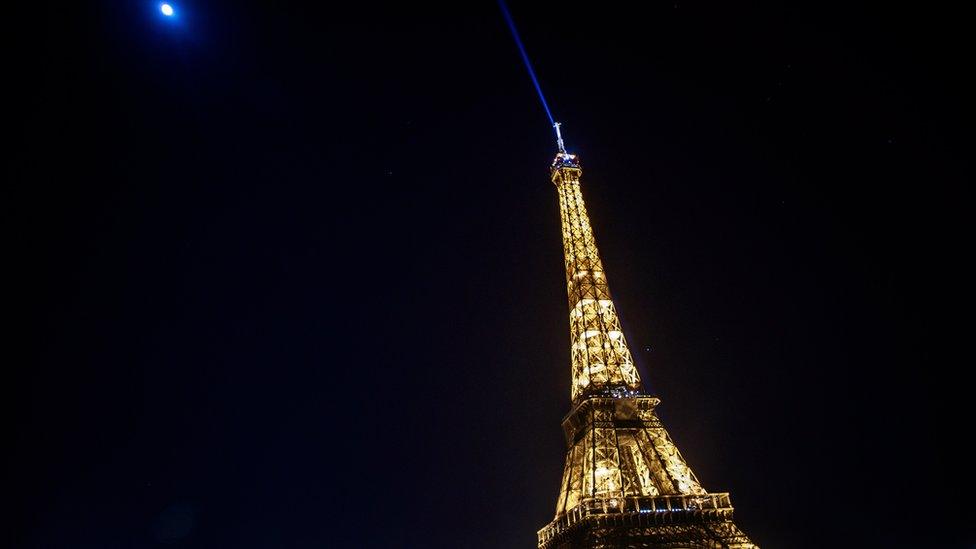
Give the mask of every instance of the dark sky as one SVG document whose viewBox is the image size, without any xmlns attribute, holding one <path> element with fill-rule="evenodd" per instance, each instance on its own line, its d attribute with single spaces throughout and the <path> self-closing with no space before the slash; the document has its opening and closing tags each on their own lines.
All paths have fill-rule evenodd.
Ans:
<svg viewBox="0 0 976 549">
<path fill-rule="evenodd" d="M 537 530 L 552 519 L 565 448 L 559 423 L 569 408 L 569 343 L 557 202 L 547 171 L 555 148 L 549 126 L 496 4 L 490 0 L 427 6 L 417 3 L 178 2 L 179 19 L 165 22 L 150 0 L 38 5 L 31 39 L 13 53 L 24 72 L 8 162 L 8 287 L 17 305 L 7 362 L 11 431 L 5 492 L 14 506 L 14 548 L 533 547 Z M 568 144 L 584 161 L 584 189 L 615 299 L 649 391 L 661 396 L 660 416 L 706 489 L 731 492 L 740 526 L 764 547 L 970 547 L 976 540 L 971 455 L 963 452 L 973 429 L 968 271 L 971 219 L 971 32 L 963 15 L 925 4 L 670 2 L 510 5 Z"/>
</svg>

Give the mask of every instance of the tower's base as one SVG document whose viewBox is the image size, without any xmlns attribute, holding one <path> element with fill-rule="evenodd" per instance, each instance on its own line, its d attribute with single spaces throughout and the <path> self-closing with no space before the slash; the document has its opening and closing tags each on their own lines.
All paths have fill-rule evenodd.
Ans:
<svg viewBox="0 0 976 549">
<path fill-rule="evenodd" d="M 731 549 L 758 549 L 732 521 L 732 508 L 728 504 L 728 494 L 710 494 L 702 498 L 674 497 L 645 499 L 640 503 L 643 509 L 649 502 L 653 508 L 633 512 L 618 511 L 597 500 L 590 500 L 563 517 L 552 522 L 539 532 L 539 549 L 626 549 L 649 548 L 673 549 L 686 548 Z M 620 505 L 614 499 L 614 506 Z"/>
</svg>

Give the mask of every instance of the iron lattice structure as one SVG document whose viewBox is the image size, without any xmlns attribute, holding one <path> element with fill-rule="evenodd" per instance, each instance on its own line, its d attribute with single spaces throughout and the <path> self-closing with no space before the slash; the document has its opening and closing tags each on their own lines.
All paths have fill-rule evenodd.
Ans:
<svg viewBox="0 0 976 549">
<path fill-rule="evenodd" d="M 727 493 L 708 493 L 687 465 L 654 411 L 660 399 L 642 393 L 641 381 L 620 326 L 581 191 L 581 167 L 577 156 L 560 149 L 550 171 L 558 192 L 561 216 L 569 305 L 572 369 L 572 409 L 562 423 L 568 448 L 554 520 L 538 532 L 539 549 L 614 548 L 756 548 L 732 520 L 733 510 Z"/>
</svg>

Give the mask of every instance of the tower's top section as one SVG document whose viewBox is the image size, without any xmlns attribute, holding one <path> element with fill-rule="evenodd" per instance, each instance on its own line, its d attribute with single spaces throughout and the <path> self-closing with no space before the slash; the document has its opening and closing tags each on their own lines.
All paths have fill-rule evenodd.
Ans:
<svg viewBox="0 0 976 549">
<path fill-rule="evenodd" d="M 552 164 L 551 168 L 553 171 L 554 181 L 555 183 L 555 175 L 556 171 L 564 168 L 580 170 L 580 166 L 578 158 L 576 154 L 570 154 L 566 151 L 560 129 L 562 124 L 556 121 L 553 126 L 555 130 L 557 141 L 558 152 Z M 576 174 L 577 179 L 581 172 Z"/>
<path fill-rule="evenodd" d="M 565 153 L 565 152 L 558 153 L 553 161 L 551 168 L 555 174 L 556 170 L 567 169 L 576 170 L 577 172 L 581 172 L 581 168 L 578 156 L 574 154 Z M 579 177 L 579 173 L 577 173 L 577 178 Z M 554 178 L 554 182 L 558 183 Z"/>
<path fill-rule="evenodd" d="M 641 381 L 625 339 L 609 290 L 607 279 L 597 248 L 581 191 L 582 170 L 577 156 L 566 152 L 563 146 L 558 124 L 555 124 L 560 149 L 551 165 L 551 176 L 558 192 L 561 216 L 570 316 L 572 375 L 572 398 L 575 403 L 591 396 L 631 396 L 641 391 Z"/>
</svg>

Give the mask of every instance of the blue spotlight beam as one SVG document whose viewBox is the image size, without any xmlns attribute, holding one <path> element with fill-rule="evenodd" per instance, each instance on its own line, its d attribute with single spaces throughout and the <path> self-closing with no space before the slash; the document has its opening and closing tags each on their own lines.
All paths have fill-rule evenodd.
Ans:
<svg viewBox="0 0 976 549">
<path fill-rule="evenodd" d="M 510 13 L 504 0 L 498 0 L 498 3 L 520 52 L 526 68 L 536 89 L 541 102 L 549 119 L 551 125 L 555 128 L 556 124 L 530 61 Z"/>
</svg>

